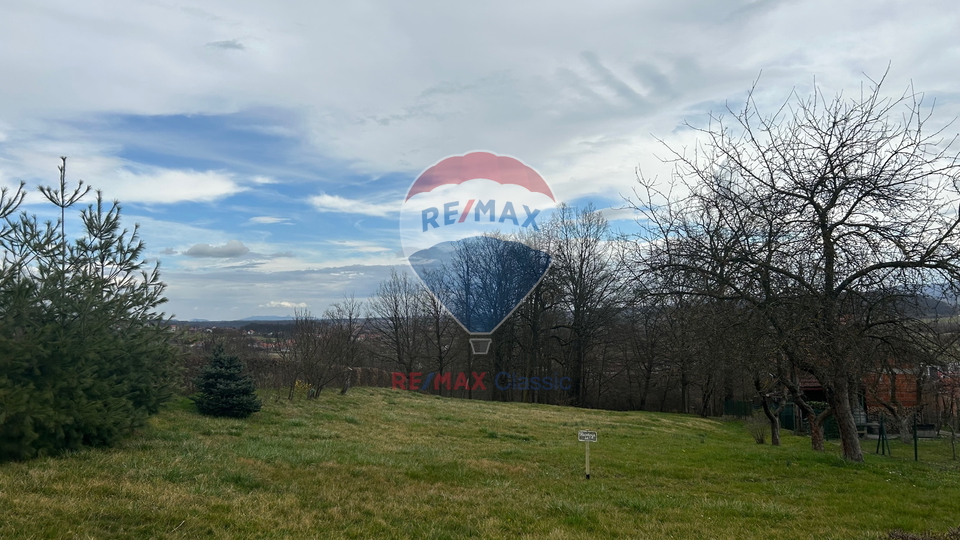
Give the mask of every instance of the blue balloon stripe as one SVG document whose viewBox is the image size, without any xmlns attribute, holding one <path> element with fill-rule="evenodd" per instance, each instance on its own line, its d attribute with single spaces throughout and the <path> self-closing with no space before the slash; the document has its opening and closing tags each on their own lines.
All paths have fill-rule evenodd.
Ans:
<svg viewBox="0 0 960 540">
<path fill-rule="evenodd" d="M 518 242 L 485 236 L 476 236 L 454 241 L 442 242 L 411 255 L 408 261 L 428 288 L 469 333 L 490 334 L 523 300 L 537 284 L 550 266 L 551 258 L 548 254 Z"/>
</svg>

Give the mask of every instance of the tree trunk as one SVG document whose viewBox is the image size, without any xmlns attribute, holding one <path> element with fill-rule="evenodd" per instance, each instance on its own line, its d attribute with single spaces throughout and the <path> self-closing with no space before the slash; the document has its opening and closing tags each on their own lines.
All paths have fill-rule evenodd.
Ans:
<svg viewBox="0 0 960 540">
<path fill-rule="evenodd" d="M 810 427 L 811 443 L 812 450 L 823 452 L 825 449 L 825 439 L 823 425 L 826 420 L 834 412 L 829 408 L 819 414 L 815 413 L 814 409 L 801 398 L 795 398 L 795 403 L 800 407 L 807 419 Z"/>
<path fill-rule="evenodd" d="M 780 431 L 779 408 L 775 411 L 770 408 L 767 397 L 765 396 L 761 396 L 763 411 L 770 423 L 771 431 L 771 446 L 780 446 Z"/>
<path fill-rule="evenodd" d="M 688 388 L 689 384 L 687 379 L 687 375 L 685 365 L 681 365 L 681 397 L 680 412 L 684 414 L 688 413 Z"/>
<path fill-rule="evenodd" d="M 811 446 L 812 450 L 822 452 L 825 450 L 825 439 L 823 425 L 824 421 L 832 414 L 832 409 L 827 409 L 818 415 L 812 414 L 808 415 L 811 434 Z"/>
<path fill-rule="evenodd" d="M 645 410 L 647 399 L 648 394 L 652 378 L 652 360 L 646 367 L 645 365 L 643 384 L 641 392 L 639 408 L 641 410 Z"/>
<path fill-rule="evenodd" d="M 912 443 L 911 425 L 912 415 L 906 414 L 899 414 L 899 419 L 900 431 L 899 436 L 902 443 L 907 444 Z"/>
<path fill-rule="evenodd" d="M 603 381 L 603 375 L 606 367 L 604 361 L 606 357 L 606 352 L 605 348 L 599 356 L 599 367 L 597 377 L 597 399 L 596 408 L 602 409 L 602 397 L 603 393 L 602 389 Z"/>
<path fill-rule="evenodd" d="M 710 405 L 711 405 L 713 389 L 711 388 L 710 390 L 702 392 L 701 399 L 701 405 L 699 413 L 701 417 L 707 417 L 711 411 L 710 410 Z"/>
<path fill-rule="evenodd" d="M 585 406 L 584 369 L 585 352 L 580 337 L 575 337 L 572 372 L 572 378 L 570 386 L 572 405 L 580 407 Z"/>
<path fill-rule="evenodd" d="M 714 390 L 713 379 L 713 374 L 709 373 L 701 391 L 701 396 L 700 417 L 707 417 L 711 398 Z"/>
<path fill-rule="evenodd" d="M 763 411 L 770 424 L 771 432 L 771 446 L 780 446 L 780 422 L 779 415 L 785 405 L 785 397 L 779 400 L 780 404 L 774 409 L 770 409 L 770 394 L 764 391 L 764 389 L 759 378 L 754 378 L 754 385 L 761 400 Z"/>
<path fill-rule="evenodd" d="M 951 442 L 952 458 L 955 462 L 957 460 L 956 443 L 956 431 L 953 425 L 951 425 Z"/>
<path fill-rule="evenodd" d="M 849 389 L 847 381 L 841 381 L 832 392 L 827 392 L 827 397 L 834 412 L 840 434 L 842 455 L 844 459 L 854 462 L 863 462 L 863 456 L 852 408 L 851 406 Z"/>
<path fill-rule="evenodd" d="M 668 374 L 664 383 L 663 387 L 663 391 L 661 395 L 661 398 L 659 412 L 665 412 L 666 400 L 669 391 L 671 387 L 670 384 L 670 378 Z"/>
<path fill-rule="evenodd" d="M 785 381 L 786 386 L 793 398 L 795 403 L 801 410 L 808 421 L 810 427 L 811 443 L 812 450 L 821 452 L 824 451 L 824 441 L 823 422 L 832 414 L 832 410 L 828 409 L 817 415 L 814 410 L 804 399 L 802 393 L 798 378 L 795 374 L 794 377 Z"/>
</svg>

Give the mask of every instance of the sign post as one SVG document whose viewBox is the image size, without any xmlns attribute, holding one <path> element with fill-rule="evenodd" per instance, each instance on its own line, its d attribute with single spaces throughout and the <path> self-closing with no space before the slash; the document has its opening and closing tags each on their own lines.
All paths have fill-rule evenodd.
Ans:
<svg viewBox="0 0 960 540">
<path fill-rule="evenodd" d="M 585 467 L 586 479 L 590 480 L 590 452 L 589 450 L 591 442 L 597 442 L 597 432 L 582 430 L 578 432 L 578 440 L 585 443 Z"/>
</svg>

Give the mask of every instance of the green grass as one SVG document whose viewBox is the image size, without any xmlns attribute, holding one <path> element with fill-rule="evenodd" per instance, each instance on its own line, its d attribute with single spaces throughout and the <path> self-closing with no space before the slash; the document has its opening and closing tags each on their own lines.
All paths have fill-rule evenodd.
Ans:
<svg viewBox="0 0 960 540">
<path fill-rule="evenodd" d="M 810 452 L 808 439 L 785 435 L 782 448 L 756 445 L 741 424 L 680 415 L 608 412 L 512 403 L 472 402 L 383 389 L 354 388 L 346 397 L 329 392 L 316 401 L 265 402 L 263 411 L 244 421 L 199 417 L 185 399 L 171 405 L 120 447 L 0 465 L 0 538 L 701 538 L 877 538 L 894 529 L 943 531 L 960 523 L 960 464 L 951 460 L 947 441 L 920 441 L 921 463 L 913 463 L 912 447 L 892 440 L 895 458 L 872 455 L 873 442 L 865 441 L 866 464 L 845 464 L 832 444 L 824 454 Z M 577 429 L 597 429 L 600 440 L 591 446 L 592 480 L 583 479 L 584 444 L 576 441 Z"/>
</svg>

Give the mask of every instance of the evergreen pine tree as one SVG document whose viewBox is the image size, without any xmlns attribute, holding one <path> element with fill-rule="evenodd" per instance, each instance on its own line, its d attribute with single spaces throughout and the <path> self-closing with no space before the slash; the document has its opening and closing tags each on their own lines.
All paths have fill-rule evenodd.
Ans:
<svg viewBox="0 0 960 540">
<path fill-rule="evenodd" d="M 98 191 L 95 202 L 81 212 L 82 231 L 73 241 L 66 236 L 66 211 L 89 191 L 81 182 L 75 189 L 68 189 L 65 178 L 66 158 L 62 158 L 59 187 L 41 189 L 46 198 L 61 210 L 57 223 L 42 223 L 26 212 L 14 217 L 27 192 L 22 184 L 16 190 L 0 189 L 0 460 L 29 458 L 88 446 L 109 445 L 142 424 L 171 395 L 176 349 L 171 345 L 163 314 L 153 311 L 165 300 L 157 266 L 149 268 L 142 257 L 145 248 L 135 226 L 132 231 L 121 227 L 119 203 L 106 204 Z"/>
<path fill-rule="evenodd" d="M 245 418 L 261 409 L 261 403 L 256 394 L 253 379 L 243 373 L 243 365 L 239 357 L 226 354 L 222 344 L 216 344 L 209 363 L 203 370 L 196 382 L 199 393 L 193 399 L 202 414 L 240 418 Z"/>
</svg>

